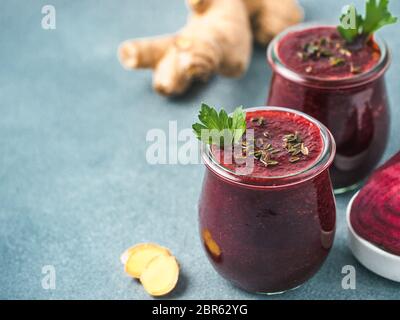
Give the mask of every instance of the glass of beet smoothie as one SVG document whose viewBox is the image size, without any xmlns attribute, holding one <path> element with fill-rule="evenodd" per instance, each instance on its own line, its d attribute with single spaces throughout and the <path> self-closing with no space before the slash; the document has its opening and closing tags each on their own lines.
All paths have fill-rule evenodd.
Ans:
<svg viewBox="0 0 400 320">
<path fill-rule="evenodd" d="M 267 294 L 280 293 L 297 287 L 314 275 L 321 266 L 329 252 L 334 240 L 336 207 L 329 173 L 329 169 L 335 154 L 335 145 L 332 135 L 323 124 L 302 112 L 280 107 L 259 107 L 244 110 L 247 130 L 254 133 L 253 140 L 240 142 L 243 150 L 243 157 L 250 157 L 253 161 L 251 172 L 242 175 L 242 162 L 238 163 L 234 160 L 228 164 L 223 162 L 224 149 L 213 146 L 205 145 L 202 153 L 206 168 L 199 205 L 199 215 L 200 231 L 204 247 L 213 266 L 221 275 L 241 288 L 251 292 Z"/>
<path fill-rule="evenodd" d="M 333 26 L 300 25 L 285 31 L 273 40 L 268 49 L 268 61 L 274 71 L 267 104 L 285 107 L 293 107 L 308 114 L 317 119 L 327 126 L 334 136 L 337 146 L 337 153 L 331 171 L 332 182 L 336 193 L 340 193 L 355 189 L 360 182 L 370 174 L 383 155 L 388 140 L 389 124 L 389 114 L 388 99 L 384 77 L 391 60 L 391 55 L 384 41 L 372 35 L 367 40 L 363 39 L 350 44 L 341 36 L 337 28 Z"/>
</svg>

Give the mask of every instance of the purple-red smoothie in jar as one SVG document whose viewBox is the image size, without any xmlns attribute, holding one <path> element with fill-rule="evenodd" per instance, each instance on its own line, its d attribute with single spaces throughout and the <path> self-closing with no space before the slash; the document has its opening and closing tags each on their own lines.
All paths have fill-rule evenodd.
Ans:
<svg viewBox="0 0 400 320">
<path fill-rule="evenodd" d="M 362 44 L 348 45 L 340 35 L 335 27 L 306 27 L 290 30 L 276 39 L 269 48 L 268 59 L 274 71 L 269 95 L 268 104 L 292 108 L 303 111 L 324 123 L 331 130 L 337 145 L 337 154 L 331 170 L 332 181 L 335 189 L 345 191 L 352 188 L 369 175 L 380 160 L 387 144 L 389 128 L 389 119 L 388 100 L 383 76 L 390 62 L 390 55 L 384 43 L 372 38 L 367 42 Z"/>
<path fill-rule="evenodd" d="M 304 114 L 287 109 L 262 107 L 247 110 L 246 115 L 247 129 L 255 130 L 253 140 L 241 142 L 243 151 L 242 157 L 250 157 L 254 164 L 251 172 L 245 175 L 239 174 L 243 162 L 223 163 L 222 158 L 224 151 L 215 147 L 207 148 L 203 154 L 207 169 L 205 175 L 199 206 L 200 231 L 204 247 L 210 260 L 217 271 L 226 278 L 247 291 L 263 293 L 276 293 L 296 288 L 314 275 L 321 266 L 328 254 L 333 242 L 335 230 L 335 202 L 328 169 L 334 157 L 335 148 L 332 136 L 323 125 Z"/>
</svg>

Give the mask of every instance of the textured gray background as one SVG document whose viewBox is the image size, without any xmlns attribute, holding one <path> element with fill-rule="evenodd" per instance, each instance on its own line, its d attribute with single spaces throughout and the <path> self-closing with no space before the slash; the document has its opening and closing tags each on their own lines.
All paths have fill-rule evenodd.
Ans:
<svg viewBox="0 0 400 320">
<path fill-rule="evenodd" d="M 119 254 L 127 247 L 138 242 L 155 241 L 170 248 L 181 262 L 182 274 L 179 286 L 169 298 L 252 299 L 265 298 L 243 292 L 221 278 L 211 267 L 202 251 L 198 235 L 196 206 L 203 174 L 203 166 L 150 166 L 145 162 L 146 134 L 151 127 L 167 129 L 169 120 L 177 120 L 179 128 L 189 127 L 195 118 L 199 103 L 203 101 L 230 109 L 238 105 L 252 106 L 264 104 L 271 73 L 266 64 L 264 50 L 256 50 L 248 74 L 240 80 L 214 78 L 208 86 L 198 86 L 183 98 L 168 100 L 153 93 L 151 89 L 151 73 L 147 71 L 134 73 L 123 71 L 116 58 L 116 49 L 119 43 L 128 38 L 154 35 L 174 31 L 185 23 L 186 9 L 182 1 L 141 0 L 129 1 L 50 1 L 57 8 L 57 28 L 54 32 L 41 30 L 41 7 L 49 1 L 2 0 L 0 10 L 0 298 L 69 299 L 144 299 L 149 298 L 140 285 L 126 277 L 119 262 Z M 317 275 L 300 289 L 272 299 L 383 299 L 400 297 L 400 285 L 381 278 L 366 270 L 355 261 L 347 248 L 344 218 L 346 205 L 351 195 L 338 197 L 338 225 L 335 245 L 326 263 Z M 382 31 L 394 52 L 394 62 L 387 76 L 392 112 L 391 140 L 385 159 L 400 148 L 399 109 L 400 34 L 398 25 Z M 308 19 L 335 23 L 341 8 L 349 0 L 302 0 Z M 357 290 L 341 290 L 341 267 L 348 264 L 355 265 L 357 270 Z M 41 267 L 48 264 L 54 265 L 57 272 L 57 288 L 51 292 L 41 289 Z M 400 1 L 391 1 L 393 10 L 400 16 Z"/>
</svg>

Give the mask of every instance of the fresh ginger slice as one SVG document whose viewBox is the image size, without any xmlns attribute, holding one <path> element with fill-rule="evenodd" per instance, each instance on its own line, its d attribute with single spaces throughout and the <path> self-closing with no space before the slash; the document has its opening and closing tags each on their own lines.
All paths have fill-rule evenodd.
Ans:
<svg viewBox="0 0 400 320">
<path fill-rule="evenodd" d="M 220 248 L 213 238 L 209 230 L 205 229 L 203 232 L 203 240 L 206 247 L 212 256 L 216 259 L 220 258 L 222 253 Z"/>
<path fill-rule="evenodd" d="M 140 276 L 140 280 L 144 288 L 150 295 L 155 296 L 162 296 L 167 294 L 172 291 L 175 287 L 177 283 L 179 275 L 179 266 L 174 256 L 160 255 L 150 261 L 150 262 Z"/>
<path fill-rule="evenodd" d="M 122 254 L 121 258 L 121 262 L 125 264 L 125 272 L 131 276 L 135 278 L 140 278 L 143 271 L 151 260 L 156 257 L 162 255 L 166 256 L 170 256 L 171 254 L 169 250 L 156 244 L 148 243 L 142 243 L 128 249 Z"/>
</svg>

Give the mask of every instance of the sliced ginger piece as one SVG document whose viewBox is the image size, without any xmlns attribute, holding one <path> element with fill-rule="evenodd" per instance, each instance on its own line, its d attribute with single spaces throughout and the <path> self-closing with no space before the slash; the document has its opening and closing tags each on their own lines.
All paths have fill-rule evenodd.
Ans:
<svg viewBox="0 0 400 320">
<path fill-rule="evenodd" d="M 206 230 L 203 230 L 203 240 L 206 247 L 210 253 L 215 259 L 219 259 L 221 256 L 222 252 L 220 248 L 216 242 L 213 238 L 209 230 L 208 229 L 204 229 Z"/>
<path fill-rule="evenodd" d="M 160 255 L 151 260 L 142 273 L 140 277 L 140 280 L 144 288 L 150 295 L 155 296 L 162 296 L 167 294 L 172 291 L 175 287 L 177 283 L 179 275 L 179 266 L 174 256 Z"/>
<path fill-rule="evenodd" d="M 151 260 L 160 255 L 165 256 L 170 256 L 171 254 L 168 249 L 153 243 L 142 243 L 128 249 L 121 255 L 121 261 L 125 266 L 125 272 L 131 276 L 139 279 L 142 273 Z"/>
</svg>

